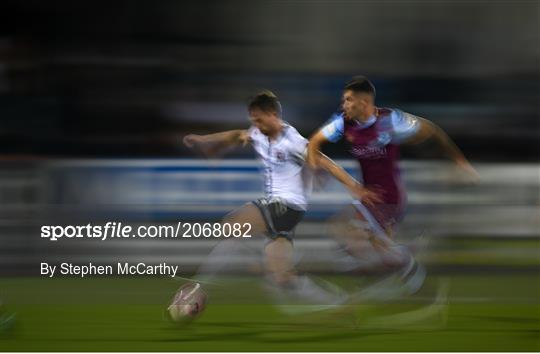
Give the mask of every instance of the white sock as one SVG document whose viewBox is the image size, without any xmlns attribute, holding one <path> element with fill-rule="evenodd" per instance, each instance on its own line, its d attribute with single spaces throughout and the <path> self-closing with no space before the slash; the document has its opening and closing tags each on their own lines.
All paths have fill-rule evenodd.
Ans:
<svg viewBox="0 0 540 354">
<path fill-rule="evenodd" d="M 230 239 L 230 240 L 221 241 L 215 246 L 199 268 L 196 274 L 195 279 L 207 282 L 215 282 L 217 274 L 221 273 L 232 272 L 230 271 L 245 269 L 245 265 L 242 261 L 242 256 L 245 255 L 248 250 L 239 240 Z"/>
</svg>

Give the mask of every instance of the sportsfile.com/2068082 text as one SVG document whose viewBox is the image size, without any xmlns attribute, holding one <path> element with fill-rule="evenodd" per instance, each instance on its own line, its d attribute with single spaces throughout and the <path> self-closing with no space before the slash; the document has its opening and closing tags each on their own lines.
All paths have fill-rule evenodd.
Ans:
<svg viewBox="0 0 540 354">
<path fill-rule="evenodd" d="M 216 238 L 222 237 L 225 238 L 247 238 L 251 237 L 252 224 L 248 223 L 190 223 L 178 222 L 174 225 L 140 225 L 136 227 L 119 222 L 105 222 L 107 223 L 95 225 L 90 223 L 83 225 L 45 225 L 41 226 L 41 238 L 46 238 L 53 242 L 63 238 L 69 239 L 86 238 L 104 240 L 118 238 Z"/>
</svg>

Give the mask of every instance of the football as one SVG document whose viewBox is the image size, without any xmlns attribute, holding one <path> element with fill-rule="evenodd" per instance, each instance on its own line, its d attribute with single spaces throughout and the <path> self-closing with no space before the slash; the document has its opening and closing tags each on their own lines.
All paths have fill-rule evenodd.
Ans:
<svg viewBox="0 0 540 354">
<path fill-rule="evenodd" d="M 206 306 L 207 296 L 199 283 L 189 283 L 180 287 L 171 302 L 167 309 L 169 317 L 173 322 L 188 322 L 199 316 L 204 310 Z"/>
</svg>

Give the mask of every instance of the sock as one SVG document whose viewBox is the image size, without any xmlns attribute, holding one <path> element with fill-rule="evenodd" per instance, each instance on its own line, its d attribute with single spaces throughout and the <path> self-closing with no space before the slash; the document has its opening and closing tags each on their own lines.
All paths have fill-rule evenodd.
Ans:
<svg viewBox="0 0 540 354">
<path fill-rule="evenodd" d="M 219 273 L 223 273 L 245 269 L 245 256 L 248 255 L 250 250 L 239 240 L 230 239 L 218 243 L 212 250 L 198 270 L 196 274 L 195 279 L 207 282 L 216 282 L 216 277 Z"/>
</svg>

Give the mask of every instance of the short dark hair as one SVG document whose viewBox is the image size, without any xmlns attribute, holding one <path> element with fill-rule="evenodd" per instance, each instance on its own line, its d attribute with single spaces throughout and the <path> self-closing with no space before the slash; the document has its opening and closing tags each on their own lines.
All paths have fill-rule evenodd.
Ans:
<svg viewBox="0 0 540 354">
<path fill-rule="evenodd" d="M 248 103 L 248 110 L 251 110 L 257 108 L 267 113 L 276 113 L 281 118 L 282 110 L 281 105 L 277 97 L 274 93 L 269 90 L 262 90 L 250 99 Z"/>
<path fill-rule="evenodd" d="M 344 89 L 345 90 L 350 90 L 354 92 L 362 92 L 370 94 L 375 98 L 376 94 L 376 91 L 374 86 L 369 79 L 368 79 L 364 76 L 355 76 L 345 84 Z"/>
</svg>

